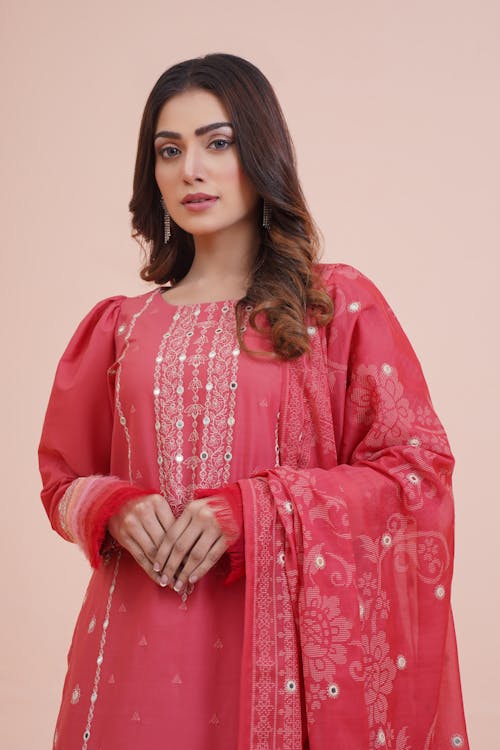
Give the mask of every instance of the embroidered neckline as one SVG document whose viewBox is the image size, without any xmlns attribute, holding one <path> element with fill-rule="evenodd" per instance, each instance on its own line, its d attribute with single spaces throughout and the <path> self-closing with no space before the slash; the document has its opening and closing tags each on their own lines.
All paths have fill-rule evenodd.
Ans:
<svg viewBox="0 0 500 750">
<path fill-rule="evenodd" d="M 171 287 L 159 287 L 156 291 L 161 302 L 170 308 L 178 310 L 186 308 L 204 308 L 210 305 L 227 305 L 236 306 L 240 299 L 226 299 L 211 301 L 206 301 L 191 303 L 183 303 L 177 304 L 169 302 L 166 298 L 163 293 Z"/>
</svg>

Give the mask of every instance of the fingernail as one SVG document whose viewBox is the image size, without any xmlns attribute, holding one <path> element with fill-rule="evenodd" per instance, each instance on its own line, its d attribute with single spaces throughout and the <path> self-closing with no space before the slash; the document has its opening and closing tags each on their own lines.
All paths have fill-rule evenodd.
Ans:
<svg viewBox="0 0 500 750">
<path fill-rule="evenodd" d="M 183 585 L 181 581 L 178 580 L 175 585 L 174 587 L 174 591 L 178 592 L 177 593 L 181 590 L 182 586 Z"/>
<path fill-rule="evenodd" d="M 160 578 L 160 584 L 162 587 L 166 587 L 168 584 L 168 580 L 169 582 L 168 576 L 164 575 Z"/>
<path fill-rule="evenodd" d="M 156 562 L 153 567 L 154 572 L 160 572 L 161 568 L 160 564 L 157 562 Z"/>
<path fill-rule="evenodd" d="M 198 579 L 196 575 L 191 575 L 193 576 L 190 576 L 188 580 L 189 580 L 190 583 L 195 583 Z"/>
</svg>

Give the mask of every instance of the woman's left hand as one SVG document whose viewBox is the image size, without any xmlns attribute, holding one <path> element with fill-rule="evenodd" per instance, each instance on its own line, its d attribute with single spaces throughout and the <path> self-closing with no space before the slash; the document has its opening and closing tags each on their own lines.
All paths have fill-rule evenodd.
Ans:
<svg viewBox="0 0 500 750">
<path fill-rule="evenodd" d="M 214 498 L 203 498 L 189 502 L 179 517 L 168 529 L 153 561 L 153 569 L 157 574 L 160 585 L 165 586 L 169 585 L 179 593 L 188 583 L 194 583 L 207 573 L 218 561 L 227 549 L 228 544 L 214 513 L 207 502 Z"/>
</svg>

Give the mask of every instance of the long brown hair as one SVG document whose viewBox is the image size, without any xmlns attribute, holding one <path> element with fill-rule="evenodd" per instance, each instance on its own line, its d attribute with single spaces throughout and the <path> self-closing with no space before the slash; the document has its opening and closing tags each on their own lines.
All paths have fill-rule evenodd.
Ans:
<svg viewBox="0 0 500 750">
<path fill-rule="evenodd" d="M 245 308 L 249 303 L 253 308 L 249 322 L 256 328 L 256 317 L 264 311 L 270 327 L 268 332 L 275 352 L 284 359 L 296 358 L 310 349 L 306 315 L 318 325 L 326 325 L 332 317 L 332 303 L 312 265 L 318 260 L 320 248 L 319 232 L 308 210 L 297 174 L 295 151 L 282 110 L 271 84 L 256 66 L 241 57 L 225 53 L 214 53 L 177 63 L 164 72 L 154 86 L 146 103 L 140 128 L 130 210 L 135 239 L 148 247 L 147 261 L 141 272 L 142 279 L 160 284 L 177 282 L 187 274 L 194 258 L 194 239 L 171 219 L 172 235 L 168 244 L 164 243 L 161 195 L 155 179 L 154 135 L 160 110 L 170 98 L 189 89 L 198 88 L 208 90 L 217 96 L 227 110 L 234 127 L 235 142 L 242 167 L 262 199 L 267 201 L 271 209 L 270 229 L 260 227 L 261 239 L 246 297 L 238 301 L 236 309 L 238 334 L 241 342 L 240 326 Z"/>
</svg>

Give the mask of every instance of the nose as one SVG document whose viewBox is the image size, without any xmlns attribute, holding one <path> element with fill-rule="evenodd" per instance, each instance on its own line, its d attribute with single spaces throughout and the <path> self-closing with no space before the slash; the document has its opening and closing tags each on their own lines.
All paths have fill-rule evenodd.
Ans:
<svg viewBox="0 0 500 750">
<path fill-rule="evenodd" d="M 185 182 L 191 182 L 195 180 L 203 180 L 204 176 L 204 169 L 202 149 L 200 149 L 195 143 L 194 145 L 187 147 L 184 154 L 183 167 L 183 178 Z"/>
</svg>

